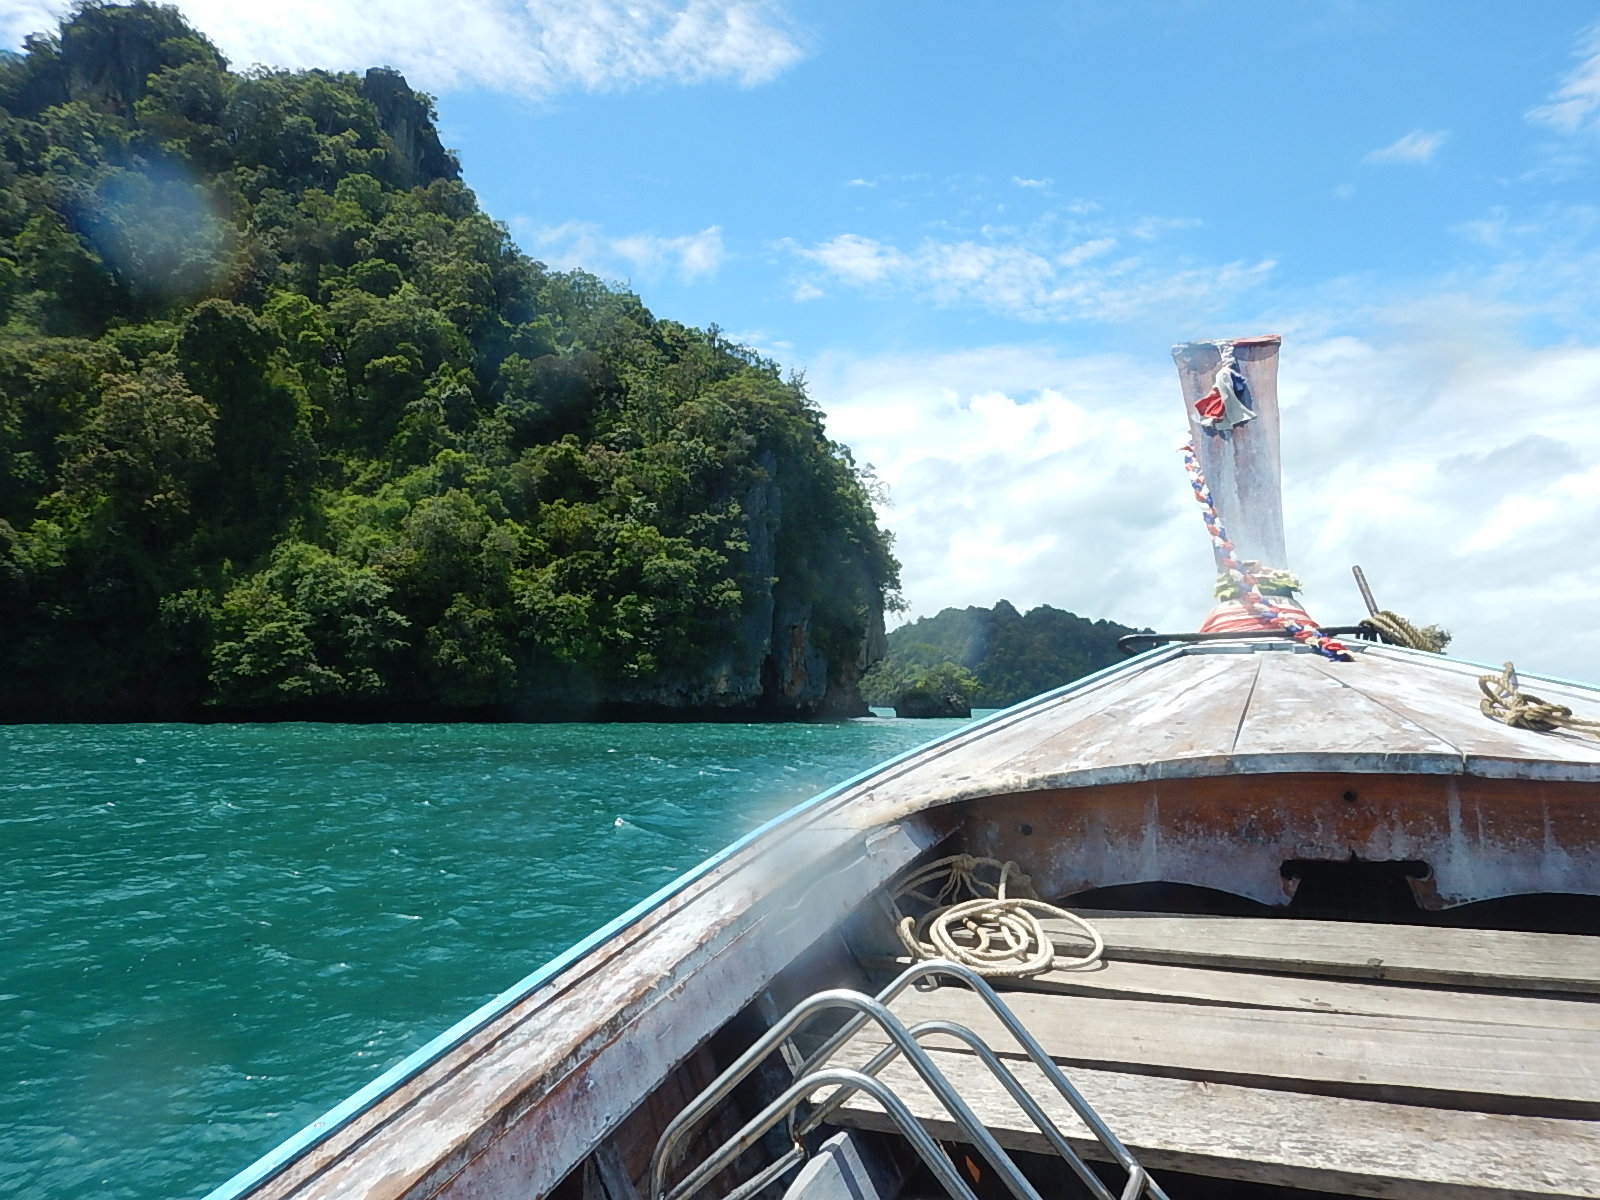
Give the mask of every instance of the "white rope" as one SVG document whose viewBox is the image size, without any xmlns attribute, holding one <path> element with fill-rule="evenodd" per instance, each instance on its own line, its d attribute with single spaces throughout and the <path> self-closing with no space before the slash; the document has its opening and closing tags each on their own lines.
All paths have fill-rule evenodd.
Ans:
<svg viewBox="0 0 1600 1200">
<path fill-rule="evenodd" d="M 1051 970 L 1083 968 L 1101 959 L 1104 942 L 1096 930 L 1077 915 L 1036 899 L 1030 880 L 1014 862 L 962 855 L 937 860 L 916 871 L 894 890 L 892 901 L 899 916 L 898 933 L 903 944 L 914 959 L 947 958 L 968 966 L 986 977 L 1022 977 Z M 1092 945 L 1087 953 L 1076 957 L 1058 956 L 1038 913 L 1077 925 Z M 903 915 L 902 900 L 916 900 L 931 910 L 919 918 Z M 988 883 L 977 874 L 982 868 L 997 872 L 997 883 Z M 1027 895 L 1008 895 L 1012 883 Z"/>
</svg>

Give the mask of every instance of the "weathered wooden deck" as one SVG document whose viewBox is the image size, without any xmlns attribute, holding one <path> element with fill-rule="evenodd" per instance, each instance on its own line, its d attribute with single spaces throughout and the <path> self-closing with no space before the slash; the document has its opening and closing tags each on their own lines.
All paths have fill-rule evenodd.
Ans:
<svg viewBox="0 0 1600 1200">
<path fill-rule="evenodd" d="M 861 792 L 865 800 L 919 811 L 932 803 L 1041 790 L 1214 776 L 1322 772 L 1428 775 L 1561 782 L 1600 783 L 1600 740 L 1569 731 L 1541 732 L 1508 727 L 1481 714 L 1479 680 L 1486 668 L 1436 655 L 1364 643 L 1352 644 L 1354 662 L 1331 663 L 1292 642 L 1263 641 L 1165 647 L 1141 661 L 1026 705 L 985 725 L 982 738 L 957 739 L 883 773 Z M 1526 677 L 1523 687 L 1583 717 L 1600 720 L 1600 689 Z"/>
<path fill-rule="evenodd" d="M 1091 971 L 1053 972 L 1017 985 L 1003 997 L 1126 1145 L 1149 1167 L 1359 1196 L 1449 1198 L 1600 1197 L 1600 943 L 1587 937 L 1288 920 L 1098 914 L 1092 917 L 1107 941 L 1107 960 Z M 892 1007 L 909 1024 L 937 1017 L 964 1023 L 988 1041 L 1089 1158 L 1099 1149 L 978 998 L 962 988 L 903 994 Z M 933 1057 L 1005 1147 L 1049 1153 L 1049 1146 L 976 1058 L 953 1040 L 933 1037 Z M 937 1136 L 960 1141 L 958 1130 L 903 1060 L 883 1072 Z M 856 1097 L 838 1115 L 839 1123 L 856 1128 L 889 1128 L 873 1102 Z M 844 1051 L 862 1059 L 884 1041 L 869 1031 Z"/>
<path fill-rule="evenodd" d="M 971 727 L 824 795 L 685 877 L 607 932 L 607 938 L 537 973 L 436 1040 L 418 1060 L 379 1080 L 218 1189 L 213 1200 L 384 1200 L 550 1194 L 587 1155 L 637 1133 L 678 1098 L 694 1055 L 876 890 L 935 846 L 1021 860 L 1044 895 L 1150 879 L 1211 886 L 1281 904 L 1288 898 L 1279 868 L 1286 858 L 1426 859 L 1440 899 L 1450 904 L 1502 894 L 1600 891 L 1600 742 L 1508 729 L 1476 713 L 1476 667 L 1388 648 L 1360 647 L 1352 664 L 1326 664 L 1286 645 L 1238 644 L 1165 649 Z M 1354 1105 L 1398 1158 L 1413 1148 L 1368 1101 L 1331 1094 L 1336 1078 L 1301 1092 L 1230 1083 L 1159 1075 L 1129 1058 L 1082 1072 L 1122 1130 L 1172 1142 L 1150 1161 L 1187 1169 L 1233 1157 L 1183 1106 L 1238 1094 L 1220 1126 L 1250 1146 L 1281 1126 L 1285 1143 L 1343 1125 L 1316 1106 Z M 1399 1105 L 1408 1120 L 1432 1113 L 1424 1140 L 1465 1144 L 1491 1128 L 1518 1172 L 1528 1164 L 1516 1145 L 1578 1145 L 1598 1178 L 1586 1121 Z M 1195 1006 L 1196 975 L 1135 976 L 1133 952 L 1098 981 L 1131 1010 Z M 1393 985 L 1360 1002 L 1328 980 L 1314 998 L 1347 1018 L 1430 1019 Z M 1198 1006 L 1225 1015 L 1256 1009 L 1293 1012 L 1280 987 L 1275 1000 L 1202 995 Z M 1600 718 L 1600 692 L 1530 680 L 1537 693 Z M 1524 1024 L 1552 999 L 1562 980 L 1554 967 L 1518 999 Z M 1577 1035 L 1593 1033 L 1573 1007 L 1554 1007 L 1535 1026 Z M 1576 1087 L 1547 1099 L 1582 1109 L 1596 1098 Z M 1355 958 L 1339 987 L 1356 987 L 1366 959 Z M 1233 972 L 1239 964 L 1142 963 Z M 1521 1110 L 1531 1098 L 1507 1084 L 1505 1104 Z M 1088 994 L 1053 997 L 1051 1003 L 1104 1000 Z M 1270 1153 L 1252 1177 L 1274 1178 Z"/>
<path fill-rule="evenodd" d="M 1096 887 L 1156 880 L 1224 890 L 1269 905 L 1287 904 L 1298 886 L 1279 872 L 1285 860 L 1423 862 L 1430 867 L 1413 886 L 1422 907 L 1443 908 L 1516 894 L 1600 892 L 1600 740 L 1578 734 L 1510 728 L 1479 712 L 1481 667 L 1423 653 L 1370 645 L 1354 648 L 1354 662 L 1332 663 L 1288 642 L 1240 642 L 1159 650 L 1137 663 L 995 719 L 980 738 L 954 740 L 879 776 L 861 792 L 862 813 L 913 812 L 962 801 L 963 825 L 956 839 L 973 854 L 1022 862 L 1042 895 L 1067 896 Z M 1584 717 L 1600 718 L 1600 691 L 1529 678 L 1524 686 Z"/>
</svg>

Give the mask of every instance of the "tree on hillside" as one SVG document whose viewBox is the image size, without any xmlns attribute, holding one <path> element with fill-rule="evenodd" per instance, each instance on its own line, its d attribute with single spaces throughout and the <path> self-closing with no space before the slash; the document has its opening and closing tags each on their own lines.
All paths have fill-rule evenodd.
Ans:
<svg viewBox="0 0 1600 1200">
<path fill-rule="evenodd" d="M 888 634 L 889 654 L 863 678 L 863 692 L 871 704 L 887 705 L 921 672 L 947 662 L 971 672 L 981 686 L 984 704 L 1006 707 L 1117 662 L 1121 656 L 1115 645 L 1118 638 L 1136 630 L 1103 620 L 1093 621 L 1050 606 L 1041 606 L 1023 614 L 1003 599 L 992 608 L 947 609 L 895 629 Z"/>
<path fill-rule="evenodd" d="M 848 450 L 830 441 L 801 382 L 719 334 L 656 318 L 637 297 L 580 272 L 554 272 L 525 256 L 481 210 L 433 127 L 433 104 L 394 72 L 235 70 L 172 7 L 81 0 L 56 33 L 30 37 L 23 54 L 0 56 L 0 609 L 0 717 L 193 715 L 216 706 L 254 713 L 581 713 L 588 704 L 751 706 L 797 714 L 850 706 L 862 661 L 897 587 L 897 567 Z"/>
</svg>

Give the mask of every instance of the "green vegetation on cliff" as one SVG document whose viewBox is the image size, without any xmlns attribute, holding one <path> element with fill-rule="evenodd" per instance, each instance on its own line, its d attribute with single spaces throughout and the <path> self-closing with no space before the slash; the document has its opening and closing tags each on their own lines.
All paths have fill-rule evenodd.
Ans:
<svg viewBox="0 0 1600 1200">
<path fill-rule="evenodd" d="M 555 273 L 522 254 L 478 206 L 434 130 L 432 104 L 394 72 L 232 72 L 214 47 L 169 7 L 80 3 L 59 31 L 0 59 L 0 714 L 11 720 L 204 715 L 571 715 L 630 708 L 743 708 L 794 714 L 850 708 L 898 572 L 846 449 L 829 441 L 800 381 L 719 335 L 654 317 L 635 297 L 581 273 Z"/>
<path fill-rule="evenodd" d="M 908 669 L 902 676 L 902 685 L 889 703 L 893 706 L 898 717 L 970 717 L 973 700 L 980 698 L 983 690 L 976 677 L 965 668 L 947 660 L 929 667 Z"/>
<path fill-rule="evenodd" d="M 989 707 L 1007 707 L 1122 660 L 1116 639 L 1135 630 L 1106 620 L 1093 621 L 1050 606 L 1039 606 L 1024 615 L 1003 599 L 992 608 L 943 609 L 939 614 L 902 625 L 888 634 L 888 654 L 862 680 L 862 691 L 871 705 L 893 706 L 897 697 L 936 676 L 944 664 L 954 664 L 975 676 L 979 691 L 965 691 L 974 703 Z"/>
</svg>

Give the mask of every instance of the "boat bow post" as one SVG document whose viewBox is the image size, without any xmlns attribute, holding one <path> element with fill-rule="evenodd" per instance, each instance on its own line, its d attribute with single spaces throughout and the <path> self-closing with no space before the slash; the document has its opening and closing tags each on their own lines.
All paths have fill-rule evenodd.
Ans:
<svg viewBox="0 0 1600 1200">
<path fill-rule="evenodd" d="M 1281 497 L 1280 429 L 1277 392 L 1277 374 L 1281 337 L 1271 334 L 1251 338 L 1189 342 L 1172 347 L 1189 421 L 1190 443 L 1239 558 L 1281 570 L 1287 568 Z"/>
<path fill-rule="evenodd" d="M 1201 627 L 1200 633 L 1283 632 L 1333 661 L 1349 661 L 1344 646 L 1317 627 L 1294 599 L 1300 583 L 1287 566 L 1282 515 L 1276 373 L 1280 340 L 1276 334 L 1251 338 L 1187 343 L 1174 347 L 1190 425 L 1190 439 L 1183 452 L 1193 491 L 1202 506 L 1218 569 L 1217 604 Z"/>
</svg>

